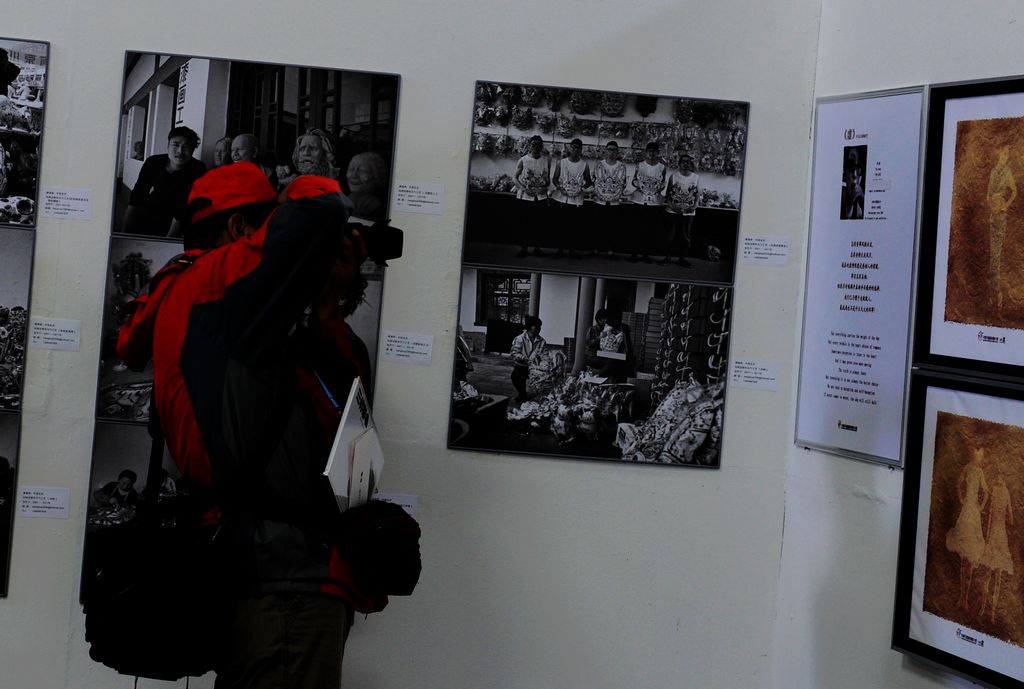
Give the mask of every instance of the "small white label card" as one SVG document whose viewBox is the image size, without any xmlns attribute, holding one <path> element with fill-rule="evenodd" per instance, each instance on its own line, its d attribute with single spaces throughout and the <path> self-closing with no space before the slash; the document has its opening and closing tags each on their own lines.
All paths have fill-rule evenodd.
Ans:
<svg viewBox="0 0 1024 689">
<path fill-rule="evenodd" d="M 64 319 L 33 317 L 30 324 L 30 346 L 36 348 L 69 351 L 79 351 L 80 345 L 81 321 L 72 319 Z"/>
<path fill-rule="evenodd" d="M 410 494 L 384 493 L 376 493 L 372 499 L 398 505 L 404 509 L 408 514 L 414 518 L 418 516 L 419 509 L 418 504 L 418 496 Z"/>
<path fill-rule="evenodd" d="M 432 352 L 433 336 L 428 334 L 390 331 L 384 331 L 384 359 L 400 363 L 428 366 L 432 364 Z"/>
<path fill-rule="evenodd" d="M 789 244 L 788 239 L 782 236 L 743 236 L 741 263 L 775 266 L 784 266 L 788 263 L 789 253 Z"/>
<path fill-rule="evenodd" d="M 736 360 L 733 364 L 731 384 L 737 387 L 760 390 L 778 391 L 778 375 L 779 363 L 768 361 Z"/>
<path fill-rule="evenodd" d="M 40 518 L 69 519 L 69 489 L 65 487 L 26 486 L 21 488 L 18 509 L 18 517 Z"/>
<path fill-rule="evenodd" d="M 41 216 L 50 218 L 65 219 L 87 220 L 91 219 L 91 189 L 52 187 L 43 187 L 41 198 Z"/>
<path fill-rule="evenodd" d="M 395 212 L 405 212 L 441 215 L 443 211 L 444 195 L 444 185 L 440 183 L 405 181 L 396 181 Z"/>
</svg>

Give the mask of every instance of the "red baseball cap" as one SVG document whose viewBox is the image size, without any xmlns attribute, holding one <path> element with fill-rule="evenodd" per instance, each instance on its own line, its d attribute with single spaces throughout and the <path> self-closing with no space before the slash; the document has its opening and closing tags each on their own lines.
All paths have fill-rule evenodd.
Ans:
<svg viewBox="0 0 1024 689">
<path fill-rule="evenodd" d="M 196 223 L 215 213 L 250 204 L 276 202 L 276 192 L 260 168 L 251 162 L 236 162 L 211 169 L 193 183 L 188 201 L 190 207 L 196 199 L 206 199 L 212 203 L 195 210 L 191 217 L 191 222 Z"/>
</svg>

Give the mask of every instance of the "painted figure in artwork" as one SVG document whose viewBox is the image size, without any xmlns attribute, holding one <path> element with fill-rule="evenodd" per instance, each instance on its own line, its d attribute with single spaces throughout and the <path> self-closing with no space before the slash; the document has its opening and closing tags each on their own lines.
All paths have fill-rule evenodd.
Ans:
<svg viewBox="0 0 1024 689">
<path fill-rule="evenodd" d="M 1003 293 L 1001 278 L 1001 257 L 1007 220 L 1007 211 L 1017 197 L 1017 188 L 1014 176 L 1008 164 L 1010 152 L 1008 145 L 998 149 L 997 162 L 990 172 L 986 198 L 990 213 L 990 246 L 989 263 L 990 285 L 998 307 L 1002 307 Z"/>
<path fill-rule="evenodd" d="M 960 586 L 959 605 L 963 608 L 967 608 L 971 582 L 975 568 L 981 564 L 985 549 L 985 541 L 982 525 L 982 512 L 989 498 L 990 492 L 982 466 L 985 451 L 981 448 L 975 448 L 972 452 L 971 458 L 960 474 L 957 484 L 957 495 L 960 505 L 960 510 L 955 526 L 946 533 L 946 548 L 960 556 Z"/>
<path fill-rule="evenodd" d="M 1013 515 L 1011 497 L 1005 481 L 999 471 L 997 463 L 988 508 L 986 541 L 981 563 L 988 568 L 989 573 L 985 581 L 982 606 L 980 611 L 983 616 L 987 607 L 990 611 L 990 619 L 995 620 L 1002 580 L 1004 574 L 1012 578 L 1014 574 L 1014 567 L 1009 543 L 1007 526 L 1013 526 Z"/>
</svg>

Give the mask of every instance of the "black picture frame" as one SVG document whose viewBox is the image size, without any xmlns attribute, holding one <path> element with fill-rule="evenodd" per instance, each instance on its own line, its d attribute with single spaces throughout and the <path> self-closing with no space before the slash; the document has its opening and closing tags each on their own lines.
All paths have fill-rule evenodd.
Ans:
<svg viewBox="0 0 1024 689">
<path fill-rule="evenodd" d="M 895 650 L 984 684 L 1005 689 L 1024 689 L 1024 621 L 1019 614 L 1019 602 L 1024 592 L 1020 552 L 1024 552 L 1024 526 L 1019 513 L 1024 491 L 1024 465 L 1016 454 L 1006 461 L 1006 450 L 1024 442 L 1024 387 L 999 381 L 985 381 L 939 372 L 916 372 L 911 383 L 908 442 L 901 518 L 892 643 Z M 1005 511 L 1016 503 L 1017 511 L 1008 525 Z M 1006 562 L 1014 573 L 1007 579 Z"/>
<path fill-rule="evenodd" d="M 920 252 L 915 330 L 914 363 L 932 370 L 967 370 L 984 377 L 1010 379 L 1024 377 L 1024 292 L 1010 284 L 1024 268 L 1024 254 L 1017 251 L 1017 213 L 1024 221 L 1024 198 L 1015 191 L 1024 192 L 1024 162 L 1016 144 L 1024 145 L 1024 76 L 1000 79 L 935 85 L 928 89 L 927 141 L 923 190 Z M 999 148 L 1011 149 L 1005 171 L 999 172 Z M 1004 203 L 993 200 L 999 196 L 1014 200 L 999 211 L 995 210 Z"/>
</svg>

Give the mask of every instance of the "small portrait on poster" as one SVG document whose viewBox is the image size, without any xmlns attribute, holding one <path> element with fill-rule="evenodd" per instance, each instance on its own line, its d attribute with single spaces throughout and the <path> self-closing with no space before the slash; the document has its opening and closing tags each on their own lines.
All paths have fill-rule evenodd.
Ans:
<svg viewBox="0 0 1024 689">
<path fill-rule="evenodd" d="M 731 283 L 735 258 L 748 117 L 747 103 L 488 82 L 476 82 L 463 259 L 464 264 L 513 266 L 522 270 L 620 276 L 644 279 Z"/>
<path fill-rule="evenodd" d="M 28 305 L 33 257 L 34 236 L 32 232 L 21 229 L 0 227 L 0 410 L 20 410 L 28 331 Z"/>
<path fill-rule="evenodd" d="M 180 238 L 183 226 L 178 216 L 187 202 L 192 183 L 208 169 L 241 161 L 257 164 L 276 188 L 282 189 L 299 175 L 311 174 L 335 178 L 354 204 L 354 216 L 372 221 L 388 218 L 398 96 L 399 76 L 322 68 L 130 52 L 126 57 L 113 215 L 113 233 Z"/>
<path fill-rule="evenodd" d="M 901 552 L 897 585 L 896 646 L 903 649 L 910 643 L 924 645 L 912 649 L 921 656 L 939 650 L 965 662 L 950 667 L 997 686 L 1020 686 L 1024 679 L 1024 620 L 1019 613 L 1024 603 L 1024 468 L 1024 402 L 1019 391 L 979 383 L 924 379 L 915 379 L 911 400 L 911 422 L 916 436 L 904 506 L 917 520 L 903 520 L 915 533 L 901 535 Z"/>
<path fill-rule="evenodd" d="M 867 163 L 867 145 L 844 147 L 843 160 L 840 218 L 844 220 L 860 220 L 864 218 L 866 169 Z"/>
<path fill-rule="evenodd" d="M 464 268 L 455 354 L 449 444 L 453 448 L 702 467 L 719 467 L 728 353 L 731 293 L 730 288 L 471 268 Z"/>
<path fill-rule="evenodd" d="M 0 38 L 0 224 L 35 227 L 38 198 L 37 184 L 45 102 L 49 43 L 6 38 Z"/>
<path fill-rule="evenodd" d="M 12 524 L 15 506 L 15 481 L 20 419 L 20 415 L 16 413 L 0 411 L 0 597 L 7 595 L 7 588 L 12 530 Z"/>
</svg>

